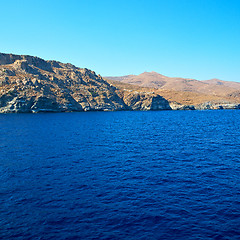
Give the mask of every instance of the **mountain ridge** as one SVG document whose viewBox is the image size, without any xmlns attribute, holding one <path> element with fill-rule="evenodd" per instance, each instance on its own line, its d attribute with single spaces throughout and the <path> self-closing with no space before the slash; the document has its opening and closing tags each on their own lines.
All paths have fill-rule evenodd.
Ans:
<svg viewBox="0 0 240 240">
<path fill-rule="evenodd" d="M 224 81 L 219 79 L 199 80 L 188 78 L 174 77 L 170 77 L 160 74 L 156 72 L 152 71 L 153 72 L 145 72 L 138 75 L 130 75 L 115 77 L 103 77 L 106 79 L 118 81 L 125 83 L 133 84 L 138 85 L 143 87 L 147 87 L 166 90 L 181 91 L 187 91 L 199 93 L 206 93 L 223 96 L 232 93 L 237 90 L 240 90 L 240 83 L 231 81 Z"/>
</svg>

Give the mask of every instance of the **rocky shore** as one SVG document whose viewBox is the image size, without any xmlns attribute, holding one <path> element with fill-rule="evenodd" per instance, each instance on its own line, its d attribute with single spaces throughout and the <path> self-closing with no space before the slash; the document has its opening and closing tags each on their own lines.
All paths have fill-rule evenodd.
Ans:
<svg viewBox="0 0 240 240">
<path fill-rule="evenodd" d="M 127 88 L 113 82 L 107 81 L 93 71 L 85 68 L 79 68 L 69 63 L 65 64 L 57 61 L 47 61 L 40 58 L 26 55 L 22 55 L 6 54 L 0 53 L 0 113 L 26 113 L 49 112 L 93 111 L 109 111 L 132 110 L 183 110 L 206 109 L 223 109 L 228 108 L 239 109 L 240 105 L 229 102 L 207 102 L 197 105 L 188 105 L 168 100 L 162 96 L 148 88 L 141 89 Z"/>
<path fill-rule="evenodd" d="M 216 102 L 212 101 L 208 101 L 201 104 L 193 105 L 184 105 L 177 103 L 170 103 L 170 106 L 172 110 L 214 110 L 231 109 L 240 109 L 240 104 L 236 103 L 233 103 L 224 101 Z"/>
</svg>

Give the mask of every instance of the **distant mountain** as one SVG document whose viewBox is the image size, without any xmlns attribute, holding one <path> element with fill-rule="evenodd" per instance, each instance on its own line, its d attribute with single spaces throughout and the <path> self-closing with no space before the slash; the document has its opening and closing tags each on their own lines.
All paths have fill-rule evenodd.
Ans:
<svg viewBox="0 0 240 240">
<path fill-rule="evenodd" d="M 139 86 L 167 90 L 191 92 L 207 94 L 214 95 L 218 95 L 225 96 L 234 92 L 240 89 L 240 83 L 236 82 L 232 82 L 224 81 L 218 79 L 214 79 L 202 81 L 197 80 L 193 79 L 182 78 L 172 77 L 168 77 L 160 74 L 156 72 L 145 72 L 138 75 L 131 75 L 116 77 L 105 77 L 106 79 L 118 81 L 125 83 L 134 84 Z"/>
<path fill-rule="evenodd" d="M 150 88 L 154 92 L 160 95 L 169 101 L 170 105 L 172 109 L 211 109 L 234 108 L 238 108 L 240 101 L 240 83 L 236 82 L 223 81 L 218 79 L 214 79 L 201 81 L 193 79 L 170 77 L 165 76 L 160 74 L 156 72 L 145 72 L 138 75 L 129 75 L 117 77 L 103 77 L 113 85 L 121 89 L 138 88 Z"/>
</svg>

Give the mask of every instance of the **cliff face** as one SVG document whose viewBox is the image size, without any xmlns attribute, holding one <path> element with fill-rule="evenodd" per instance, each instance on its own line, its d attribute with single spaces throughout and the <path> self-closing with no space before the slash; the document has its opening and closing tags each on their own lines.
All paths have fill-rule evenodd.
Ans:
<svg viewBox="0 0 240 240">
<path fill-rule="evenodd" d="M 100 75 L 96 75 L 93 71 L 84 68 L 78 68 L 71 64 L 66 64 L 55 61 L 46 61 L 41 58 L 23 55 L 4 54 L 0 53 L 0 113 L 15 112 L 45 112 L 82 111 L 103 111 L 126 110 L 151 110 L 170 109 L 168 102 L 157 94 L 147 94 L 141 93 L 121 94 L 115 87 L 104 80 Z"/>
<path fill-rule="evenodd" d="M 142 111 L 151 110 L 171 110 L 171 108 L 168 101 L 159 95 L 154 93 L 155 92 L 149 92 L 145 90 L 146 91 L 137 89 L 139 90 L 124 89 L 117 87 L 116 86 L 116 91 L 119 96 L 123 99 L 124 103 L 128 106 L 133 110 L 144 110 Z"/>
</svg>

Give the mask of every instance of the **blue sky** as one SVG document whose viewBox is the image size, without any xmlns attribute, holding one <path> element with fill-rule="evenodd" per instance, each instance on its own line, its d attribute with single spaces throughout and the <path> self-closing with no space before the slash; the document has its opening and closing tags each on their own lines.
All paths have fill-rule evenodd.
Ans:
<svg viewBox="0 0 240 240">
<path fill-rule="evenodd" d="M 27 1 L 29 0 L 13 1 L 0 0 L 0 24 L 1 28 L 0 47 L 0 52 L 9 53 L 34 55 L 46 59 L 52 59 L 72 63 L 79 67 L 89 68 L 104 76 L 114 76 L 132 74 L 139 74 L 145 71 L 155 71 L 171 77 L 185 77 L 203 80 L 213 78 L 232 81 L 240 81 L 240 0 L 127 0 L 70 0 L 66 1 L 56 0 Z"/>
</svg>

